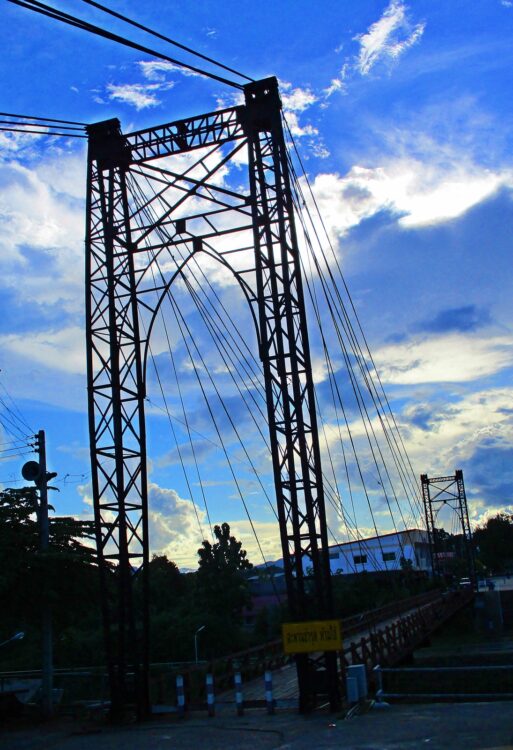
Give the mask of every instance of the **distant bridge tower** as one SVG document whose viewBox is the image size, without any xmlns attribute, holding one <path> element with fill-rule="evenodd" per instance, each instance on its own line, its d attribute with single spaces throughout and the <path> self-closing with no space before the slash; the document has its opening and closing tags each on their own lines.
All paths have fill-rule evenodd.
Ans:
<svg viewBox="0 0 513 750">
<path fill-rule="evenodd" d="M 142 716 L 148 712 L 148 494 L 144 406 L 149 339 L 155 318 L 175 279 L 182 279 L 188 264 L 216 260 L 234 273 L 252 312 L 264 376 L 277 507 L 290 613 L 293 620 L 330 619 L 333 615 L 326 518 L 312 372 L 299 253 L 277 81 L 273 77 L 244 86 L 245 104 L 124 135 L 117 119 L 89 126 L 86 299 L 89 417 L 93 493 L 99 561 L 103 580 L 103 608 L 113 711 L 135 700 Z M 322 655 L 316 668 L 304 653 L 296 656 L 301 710 L 312 707 L 323 674 L 332 707 L 339 702 L 337 658 L 333 652 Z M 231 158 L 242 154 L 245 148 L 248 167 L 244 184 L 233 192 L 219 178 Z M 314 572 L 310 581 L 304 577 L 305 560 Z M 135 693 L 127 675 L 135 674 Z M 135 607 L 135 593 L 142 606 Z"/>
<path fill-rule="evenodd" d="M 425 474 L 421 476 L 422 491 L 425 514 L 432 564 L 433 577 L 442 577 L 444 567 L 442 561 L 444 553 L 437 526 L 437 515 L 444 508 L 454 511 L 457 515 L 462 532 L 463 554 L 469 579 L 475 584 L 476 579 L 475 566 L 475 559 L 472 538 L 472 534 L 469 520 L 467 502 L 462 471 L 457 469 L 454 476 L 434 477 L 429 478 Z"/>
</svg>

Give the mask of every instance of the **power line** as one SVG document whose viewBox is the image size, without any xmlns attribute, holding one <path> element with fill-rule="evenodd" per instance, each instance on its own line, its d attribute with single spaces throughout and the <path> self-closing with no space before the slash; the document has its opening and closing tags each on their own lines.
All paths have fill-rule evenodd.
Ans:
<svg viewBox="0 0 513 750">
<path fill-rule="evenodd" d="M 79 130 L 83 132 L 83 128 L 79 127 L 71 126 L 66 127 L 62 125 L 58 124 L 48 124 L 40 125 L 37 123 L 30 122 L 28 123 L 22 122 L 15 120 L 0 120 L 0 124 L 5 125 L 15 125 L 21 127 L 27 126 L 34 127 L 38 127 L 50 129 L 64 129 L 72 131 L 77 131 Z"/>
<path fill-rule="evenodd" d="M 242 85 L 214 73 L 206 71 L 190 64 L 183 62 L 126 38 L 64 12 L 36 0 L 7 0 L 17 5 L 66 24 L 93 34 L 147 54 L 151 55 L 198 74 L 215 80 L 229 86 L 242 90 Z"/>
<path fill-rule="evenodd" d="M 87 135 L 81 135 L 73 133 L 59 132 L 47 132 L 39 130 L 31 130 L 19 128 L 0 127 L 0 131 L 9 132 L 17 132 L 21 133 L 48 136 L 57 136 L 75 138 L 87 138 Z M 7 1 L 14 2 L 14 0 L 9 0 Z"/>
<path fill-rule="evenodd" d="M 88 124 L 86 123 L 75 121 L 71 121 L 58 118 L 49 118 L 37 116 L 29 115 L 0 112 L 0 117 L 11 117 L 32 120 L 36 120 L 44 122 L 54 123 L 58 123 L 60 125 L 77 125 L 85 127 Z"/>
<path fill-rule="evenodd" d="M 223 69 L 229 72 L 233 73 L 250 82 L 254 80 L 242 73 L 222 63 L 164 35 L 117 12 L 93 0 L 82 0 L 82 2 L 99 9 L 106 13 L 148 33 L 179 48 L 192 54 Z"/>
</svg>

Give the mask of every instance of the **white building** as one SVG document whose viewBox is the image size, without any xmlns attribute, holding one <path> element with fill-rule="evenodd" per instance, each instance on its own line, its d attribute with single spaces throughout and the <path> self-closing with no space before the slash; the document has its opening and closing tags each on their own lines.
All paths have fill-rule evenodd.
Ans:
<svg viewBox="0 0 513 750">
<path fill-rule="evenodd" d="M 332 573 L 345 574 L 352 574 L 366 571 L 371 572 L 401 570 L 402 560 L 411 563 L 411 569 L 419 571 L 431 571 L 431 566 L 427 531 L 419 529 L 404 530 L 330 546 L 329 551 L 330 566 Z"/>
</svg>

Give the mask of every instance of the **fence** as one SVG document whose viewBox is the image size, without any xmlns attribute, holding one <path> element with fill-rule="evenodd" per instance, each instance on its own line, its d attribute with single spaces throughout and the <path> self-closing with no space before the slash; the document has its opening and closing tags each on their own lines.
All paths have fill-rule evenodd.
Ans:
<svg viewBox="0 0 513 750">
<path fill-rule="evenodd" d="M 438 700 L 467 701 L 472 700 L 494 700 L 513 699 L 513 665 L 438 667 L 383 668 L 379 664 L 373 671 L 376 687 L 376 702 L 380 704 L 389 699 L 409 701 Z M 388 675 L 388 688 L 384 689 L 384 675 Z"/>
<path fill-rule="evenodd" d="M 398 663 L 452 614 L 472 599 L 474 592 L 462 590 L 455 592 L 443 593 L 435 591 L 397 602 L 378 609 L 343 619 L 341 623 L 346 646 L 339 654 L 340 673 L 344 681 L 348 665 L 364 664 L 372 683 L 373 668 L 378 664 L 388 667 Z M 208 706 L 205 674 L 212 675 L 217 696 L 234 688 L 234 675 L 239 674 L 244 684 L 293 661 L 293 657 L 284 654 L 281 639 L 202 664 L 164 663 L 151 665 L 150 672 L 151 703 L 175 707 L 182 701 L 189 708 Z M 54 670 L 54 685 L 59 694 L 62 708 L 74 710 L 81 705 L 93 702 L 100 706 L 107 705 L 109 697 L 107 676 L 103 667 L 87 669 Z M 0 674 L 0 691 L 6 692 L 14 682 L 41 680 L 41 671 L 35 670 L 22 672 L 8 672 Z M 178 691 L 176 677 L 182 675 L 183 683 Z M 256 702 L 265 706 L 264 690 L 261 701 Z"/>
<path fill-rule="evenodd" d="M 371 629 L 369 633 L 350 643 L 341 654 L 342 672 L 351 664 L 364 664 L 371 679 L 372 671 L 377 664 L 392 666 L 400 662 L 417 647 L 437 628 L 457 611 L 472 601 L 474 595 L 473 591 L 460 590 L 453 592 L 438 593 L 416 609 L 389 623 Z"/>
</svg>

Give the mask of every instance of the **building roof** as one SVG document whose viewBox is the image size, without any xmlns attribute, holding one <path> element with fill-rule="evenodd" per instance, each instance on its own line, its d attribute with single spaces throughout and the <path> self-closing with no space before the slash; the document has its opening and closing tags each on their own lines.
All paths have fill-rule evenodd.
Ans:
<svg viewBox="0 0 513 750">
<path fill-rule="evenodd" d="M 348 547 L 354 545 L 364 544 L 377 539 L 383 539 L 387 537 L 396 537 L 409 536 L 413 534 L 420 534 L 427 535 L 426 530 L 416 528 L 414 529 L 408 529 L 400 531 L 389 532 L 382 534 L 375 535 L 371 537 L 362 538 L 336 544 L 329 545 L 328 549 L 338 549 L 342 547 Z"/>
</svg>

